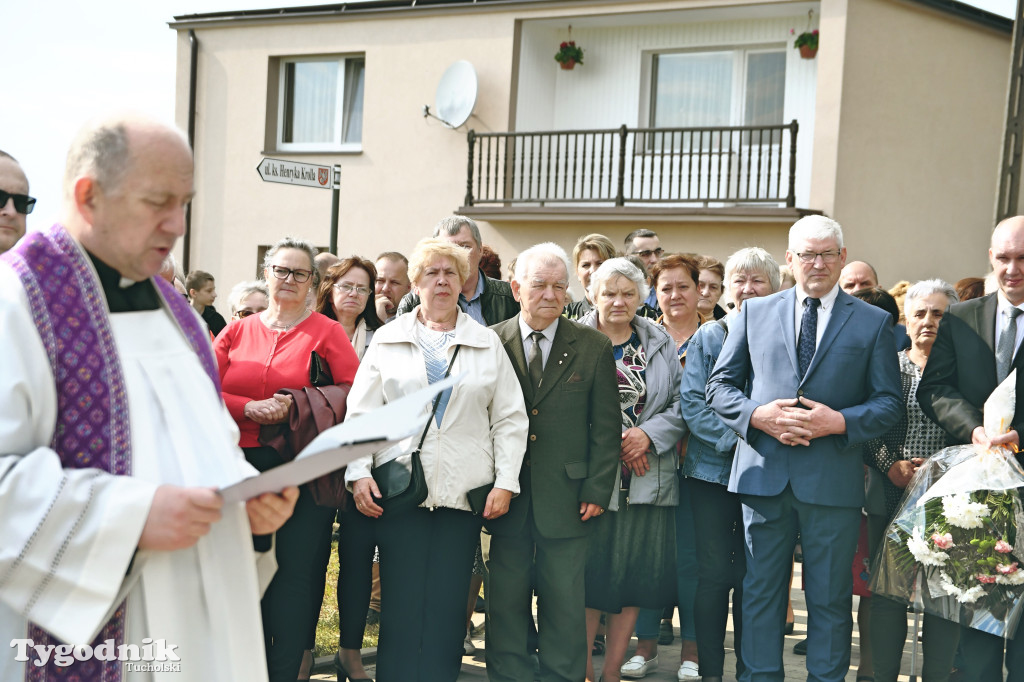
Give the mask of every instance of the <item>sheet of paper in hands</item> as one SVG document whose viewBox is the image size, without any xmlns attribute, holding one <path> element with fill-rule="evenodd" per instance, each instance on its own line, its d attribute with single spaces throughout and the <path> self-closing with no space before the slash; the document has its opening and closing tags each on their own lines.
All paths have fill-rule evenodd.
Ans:
<svg viewBox="0 0 1024 682">
<path fill-rule="evenodd" d="M 462 378 L 461 374 L 430 385 L 350 421 L 346 421 L 323 432 L 312 441 L 294 460 L 219 490 L 225 502 L 244 501 L 267 492 L 278 492 L 289 486 L 297 486 L 338 469 L 358 458 L 378 451 L 421 432 L 430 412 L 429 407 L 434 397 L 442 391 L 455 385 Z"/>
<path fill-rule="evenodd" d="M 1010 430 L 1015 411 L 1015 405 L 1016 369 L 1013 369 L 1004 381 L 997 386 L 986 401 L 983 408 L 983 422 L 986 434 L 990 439 L 1003 434 Z"/>
</svg>

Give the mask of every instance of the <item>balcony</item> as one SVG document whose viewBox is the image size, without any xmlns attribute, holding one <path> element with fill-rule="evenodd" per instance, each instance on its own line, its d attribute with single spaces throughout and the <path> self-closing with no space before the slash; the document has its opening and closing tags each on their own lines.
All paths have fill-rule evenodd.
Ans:
<svg viewBox="0 0 1024 682">
<path fill-rule="evenodd" d="M 680 128 L 628 128 L 534 132 L 468 133 L 468 166 L 464 210 L 472 213 L 496 211 L 556 212 L 586 210 L 590 213 L 608 211 L 670 209 L 707 214 L 795 207 L 796 166 L 798 122 L 781 125 Z"/>
</svg>

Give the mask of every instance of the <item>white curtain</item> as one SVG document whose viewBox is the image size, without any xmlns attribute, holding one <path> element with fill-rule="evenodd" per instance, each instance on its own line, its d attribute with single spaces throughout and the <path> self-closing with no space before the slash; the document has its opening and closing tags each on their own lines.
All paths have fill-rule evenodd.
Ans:
<svg viewBox="0 0 1024 682">
<path fill-rule="evenodd" d="M 361 143 L 361 138 L 363 118 L 363 100 L 365 61 L 361 59 L 348 59 L 345 63 L 345 91 L 343 134 L 343 142 L 350 143 Z"/>
<path fill-rule="evenodd" d="M 689 127 L 730 125 L 733 66 L 733 52 L 707 52 L 656 55 L 653 111 L 652 124 L 656 127 Z"/>
<path fill-rule="evenodd" d="M 283 141 L 289 143 L 302 143 L 335 142 L 334 128 L 336 120 L 338 73 L 338 61 L 310 61 L 306 62 L 291 62 L 286 65 L 286 109 Z"/>
</svg>

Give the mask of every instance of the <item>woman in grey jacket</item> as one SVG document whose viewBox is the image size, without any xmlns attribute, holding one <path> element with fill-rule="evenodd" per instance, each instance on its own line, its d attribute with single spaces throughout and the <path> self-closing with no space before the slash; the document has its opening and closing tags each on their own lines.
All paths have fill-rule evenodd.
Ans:
<svg viewBox="0 0 1024 682">
<path fill-rule="evenodd" d="M 590 291 L 595 307 L 579 321 L 606 334 L 613 344 L 622 413 L 621 467 L 607 509 L 613 513 L 600 516 L 591 536 L 586 567 L 587 619 L 589 643 L 593 642 L 601 612 L 607 613 L 607 645 L 602 676 L 605 680 L 617 680 L 640 607 L 659 609 L 674 599 L 676 585 L 674 511 L 680 497 L 676 472 L 676 444 L 686 434 L 677 394 L 681 371 L 672 339 L 661 327 L 635 313 L 649 292 L 641 271 L 626 259 L 616 258 L 605 261 L 591 277 Z M 594 679 L 592 663 L 588 659 L 588 679 Z"/>
<path fill-rule="evenodd" d="M 745 568 L 741 507 L 738 495 L 727 490 L 737 436 L 706 403 L 705 392 L 707 381 L 722 349 L 732 314 L 704 325 L 691 338 L 681 388 L 681 408 L 690 430 L 687 455 L 683 463 L 684 484 L 693 507 L 698 569 L 698 590 L 693 604 L 701 680 L 722 682 L 724 661 L 724 640 L 729 609 L 729 592 L 733 592 L 734 649 L 737 653 L 737 677 L 745 667 L 740 657 L 742 584 Z M 726 261 L 725 284 L 738 311 L 746 299 L 772 294 L 779 289 L 780 275 L 778 264 L 767 251 L 754 247 L 738 250 Z"/>
</svg>

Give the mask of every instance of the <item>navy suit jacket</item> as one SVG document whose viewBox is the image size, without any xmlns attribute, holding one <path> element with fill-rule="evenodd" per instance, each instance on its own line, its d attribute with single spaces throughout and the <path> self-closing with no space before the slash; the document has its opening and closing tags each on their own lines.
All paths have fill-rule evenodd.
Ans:
<svg viewBox="0 0 1024 682">
<path fill-rule="evenodd" d="M 728 489 L 737 493 L 767 496 L 778 495 L 790 484 L 796 499 L 813 504 L 842 507 L 861 507 L 864 499 L 864 479 L 860 444 L 883 434 L 896 423 L 903 411 L 900 372 L 889 313 L 839 291 L 827 326 L 804 378 L 799 377 L 794 312 L 796 298 L 794 288 L 772 296 L 747 300 L 737 315 L 707 386 L 708 403 L 739 437 Z M 754 408 L 780 398 L 795 398 L 801 395 L 843 413 L 847 433 L 814 439 L 809 446 L 788 446 L 749 425 Z"/>
</svg>

